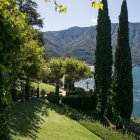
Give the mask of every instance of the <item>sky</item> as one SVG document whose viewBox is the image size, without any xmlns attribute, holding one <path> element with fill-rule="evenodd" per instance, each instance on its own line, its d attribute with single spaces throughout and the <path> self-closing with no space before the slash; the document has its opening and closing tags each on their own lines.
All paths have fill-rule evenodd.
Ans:
<svg viewBox="0 0 140 140">
<path fill-rule="evenodd" d="M 60 13 L 55 11 L 55 8 L 53 2 L 47 3 L 43 1 L 45 0 L 34 0 L 38 5 L 38 9 L 37 9 L 41 16 L 44 20 L 44 25 L 43 29 L 40 30 L 45 31 L 54 31 L 63 30 L 74 26 L 85 27 L 92 26 L 97 24 L 97 21 L 98 9 L 94 8 L 91 7 L 91 0 L 57 0 L 58 2 L 59 3 L 64 5 L 68 9 L 67 13 Z M 127 0 L 128 9 L 129 21 L 130 22 L 140 22 L 140 0 Z M 118 17 L 120 13 L 121 5 L 123 0 L 108 0 L 109 12 L 110 18 L 112 23 L 118 23 Z M 52 1 L 54 0 L 49 0 Z"/>
</svg>

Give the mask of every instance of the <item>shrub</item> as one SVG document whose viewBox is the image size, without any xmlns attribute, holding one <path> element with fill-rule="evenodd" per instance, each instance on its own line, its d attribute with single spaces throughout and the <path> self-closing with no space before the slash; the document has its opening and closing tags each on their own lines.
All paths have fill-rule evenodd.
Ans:
<svg viewBox="0 0 140 140">
<path fill-rule="evenodd" d="M 96 108 L 97 104 L 97 99 L 96 95 L 95 95 L 91 94 L 93 95 L 78 96 L 70 96 L 62 97 L 62 103 L 63 103 L 77 109 L 84 110 L 82 111 L 87 110 L 94 110 Z"/>
<path fill-rule="evenodd" d="M 59 103 L 60 98 L 59 94 L 58 94 L 54 92 L 50 92 L 47 96 L 47 98 L 50 102 L 55 103 Z"/>
<path fill-rule="evenodd" d="M 105 127 L 101 124 L 98 122 L 85 122 L 83 121 L 79 123 L 82 125 L 93 133 L 100 137 L 101 139 L 106 140 L 134 140 L 134 139 L 130 134 L 126 133 L 125 134 L 119 133 L 119 132 L 107 127 Z"/>
<path fill-rule="evenodd" d="M 75 91 L 80 92 L 84 92 L 85 90 L 84 89 L 79 87 L 75 87 Z"/>
<path fill-rule="evenodd" d="M 74 95 L 78 96 L 82 96 L 93 95 L 94 94 L 93 90 L 86 91 L 82 90 L 77 90 L 75 91 L 68 91 L 66 92 L 66 96 L 74 96 Z"/>
<path fill-rule="evenodd" d="M 77 95 L 79 95 L 79 92 L 75 91 L 67 91 L 66 94 L 66 96 Z"/>
</svg>

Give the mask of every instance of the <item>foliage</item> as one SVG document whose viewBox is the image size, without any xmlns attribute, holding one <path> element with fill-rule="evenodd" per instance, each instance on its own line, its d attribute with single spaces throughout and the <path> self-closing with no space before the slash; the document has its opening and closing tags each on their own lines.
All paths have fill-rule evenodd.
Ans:
<svg viewBox="0 0 140 140">
<path fill-rule="evenodd" d="M 63 64 L 64 66 L 63 62 L 64 63 L 62 59 L 60 58 L 54 58 L 50 60 L 47 64 L 48 69 L 51 76 L 54 81 L 58 81 L 57 80 L 62 78 L 64 74 Z"/>
<path fill-rule="evenodd" d="M 10 94 L 7 88 L 8 86 L 8 81 L 2 78 L 0 80 L 0 85 L 1 83 L 0 88 L 0 139 L 3 140 L 9 140 L 10 138 L 10 128 L 9 130 L 10 119 L 8 118 L 10 118 L 9 114 L 11 101 L 10 103 Z"/>
<path fill-rule="evenodd" d="M 85 93 L 85 96 L 84 94 L 77 96 L 78 95 L 70 96 L 62 97 L 61 102 L 62 100 L 62 104 L 63 103 L 70 106 L 71 107 L 82 110 L 82 111 L 87 110 L 85 111 L 91 110 L 95 110 L 96 108 L 97 103 L 97 99 L 96 95 L 90 95 L 89 93 Z"/>
<path fill-rule="evenodd" d="M 35 27 L 43 28 L 43 20 L 40 16 L 40 15 L 37 11 L 38 6 L 37 3 L 31 0 L 16 0 L 19 10 L 23 13 L 26 14 L 26 21 L 25 19 L 26 24 L 32 26 L 32 27 L 37 26 Z M 35 30 L 39 33 L 33 38 L 36 40 L 38 40 L 38 46 L 42 46 L 40 47 L 44 46 L 44 37 L 42 33 L 43 32 L 39 32 L 41 31 Z"/>
<path fill-rule="evenodd" d="M 97 135 L 103 139 L 106 140 L 120 140 L 118 139 L 123 140 L 134 140 L 134 138 L 132 138 L 129 134 L 125 133 L 127 134 L 123 134 L 111 129 L 112 128 L 109 128 L 102 126 L 103 125 L 98 122 L 83 122 L 85 121 L 79 123 L 81 124 L 93 133 Z"/>
<path fill-rule="evenodd" d="M 37 11 L 37 7 L 38 7 L 37 3 L 31 0 L 16 0 L 18 5 L 19 10 L 23 13 L 26 13 L 27 17 L 26 15 L 26 23 L 29 25 L 34 26 L 43 27 L 43 19 L 41 19 L 39 13 Z"/>
<path fill-rule="evenodd" d="M 140 119 L 139 118 L 135 119 L 136 118 L 131 118 L 129 122 L 125 125 L 125 129 L 126 128 L 128 132 L 135 134 L 136 139 L 140 139 Z"/>
<path fill-rule="evenodd" d="M 47 58 L 58 57 L 67 57 L 72 56 L 77 58 L 78 60 L 83 61 L 91 65 L 93 65 L 93 60 L 95 57 L 96 37 L 96 26 L 92 26 L 88 27 L 72 27 L 68 29 L 64 30 L 58 31 L 45 32 L 44 34 L 45 42 L 45 46 L 46 50 L 45 55 Z M 133 64 L 138 65 L 140 65 L 140 47 L 136 47 L 136 46 L 140 46 L 139 37 L 140 39 L 140 34 L 137 32 L 134 31 L 140 30 L 140 23 L 129 23 L 129 29 L 131 32 L 129 33 L 130 39 L 130 47 L 132 54 L 132 56 Z M 117 39 L 116 35 L 118 31 L 118 23 L 112 23 L 111 25 L 112 29 L 111 31 L 113 55 L 114 56 L 115 49 L 116 47 Z"/>
<path fill-rule="evenodd" d="M 67 79 L 72 79 L 72 81 L 77 81 L 81 79 L 82 78 L 89 78 L 91 75 L 91 71 L 88 65 L 89 64 L 84 63 L 86 62 L 80 61 L 78 59 L 71 57 L 67 58 L 66 58 L 64 63 L 65 77 L 69 78 Z"/>
<path fill-rule="evenodd" d="M 30 41 L 26 43 L 24 48 L 22 49 L 23 61 L 23 65 L 22 70 L 23 68 L 24 73 L 27 77 L 34 78 L 38 78 L 36 77 L 37 75 L 37 74 L 40 70 L 40 68 L 42 64 L 44 61 L 44 52 L 43 54 L 44 48 L 42 47 L 38 47 L 38 43 L 37 40 L 30 40 Z"/>
<path fill-rule="evenodd" d="M 29 89 L 28 83 L 30 82 L 30 78 L 34 79 L 38 79 L 39 78 L 39 74 L 43 63 L 44 63 L 44 49 L 43 47 L 39 47 L 38 45 L 38 41 L 37 40 L 33 40 L 33 38 L 31 38 L 28 42 L 27 41 L 22 49 L 23 60 L 22 63 L 22 69 L 23 73 L 22 74 L 25 78 L 26 76 L 26 85 L 25 90 L 27 95 L 27 99 L 28 99 Z M 36 33 L 35 30 L 31 30 L 33 31 L 29 31 L 35 33 Z M 34 37 L 33 35 L 32 37 Z"/>
<path fill-rule="evenodd" d="M 66 91 L 66 96 L 77 95 L 78 95 L 82 93 L 83 95 L 84 92 L 72 91 Z"/>
<path fill-rule="evenodd" d="M 91 76 L 91 71 L 88 65 L 88 64 L 85 63 L 74 58 L 67 58 L 64 60 L 63 60 L 60 58 L 54 58 L 52 59 L 47 63 L 47 67 L 42 69 L 44 70 L 42 71 L 46 70 L 47 71 L 43 74 L 47 75 L 45 77 L 49 80 L 47 81 L 52 82 L 56 84 L 56 89 L 59 85 L 60 86 L 61 79 L 62 79 L 64 75 L 65 77 L 70 83 L 67 84 L 74 84 L 74 82 L 81 79 L 82 78 L 86 78 L 90 76 Z M 58 94 L 58 91 L 57 92 Z"/>
<path fill-rule="evenodd" d="M 43 21 L 40 17 L 40 16 L 37 11 L 37 6 L 36 2 L 35 2 L 31 0 L 16 0 L 18 7 L 19 10 L 26 15 L 25 21 L 27 25 L 31 27 L 32 29 L 30 29 L 30 37 L 22 49 L 21 53 L 23 54 L 23 59 L 22 68 L 23 72 L 22 74 L 25 78 L 26 76 L 26 82 L 25 91 L 28 100 L 29 92 L 30 87 L 28 85 L 30 81 L 30 78 L 40 78 L 39 75 L 40 68 L 43 62 L 44 58 L 44 49 L 42 45 L 44 45 L 43 38 L 42 34 L 40 32 L 32 28 L 35 26 L 39 27 L 43 27 Z"/>
<path fill-rule="evenodd" d="M 64 62 L 65 78 L 65 83 L 66 81 L 65 85 L 66 83 L 69 89 L 71 85 L 75 83 L 74 82 L 79 80 L 83 78 L 87 78 L 91 76 L 91 71 L 89 65 L 84 62 L 80 61 L 75 58 L 71 57 L 67 58 L 66 58 Z M 71 88 L 70 90 L 72 90 Z"/>
<path fill-rule="evenodd" d="M 0 52 L 1 60 L 1 66 L 5 67 L 6 64 L 7 66 L 10 62 L 8 63 L 6 60 L 10 58 L 11 60 L 11 56 L 15 51 L 19 51 L 19 49 L 20 45 L 26 41 L 26 38 L 25 38 L 27 34 L 26 25 L 24 21 L 25 17 L 25 15 L 20 13 L 19 10 L 16 9 L 16 6 L 14 0 L 9 1 L 3 0 L 1 1 L 0 2 L 0 6 L 0 24 L 1 28 L 0 32 L 2 32 L 1 39 L 1 54 Z M 11 52 L 13 53 L 10 53 Z"/>
<path fill-rule="evenodd" d="M 95 55 L 95 76 L 94 74 L 95 80 L 95 94 L 97 94 L 98 100 L 98 107 L 100 110 L 100 114 L 102 118 L 105 114 L 107 110 L 107 104 L 108 98 L 110 95 L 111 82 L 112 72 L 112 62 L 113 64 L 112 56 L 111 37 L 111 24 L 110 19 L 108 13 L 108 7 L 107 0 L 103 0 L 102 2 L 104 6 L 103 9 L 104 10 L 99 10 L 98 19 L 97 31 L 97 35 L 96 39 L 97 41 Z"/>
<path fill-rule="evenodd" d="M 13 62 L 14 58 L 13 56 L 17 53 L 19 53 L 19 51 L 21 47 L 27 40 L 27 36 L 29 35 L 28 31 L 29 31 L 27 26 L 25 22 L 25 15 L 20 12 L 17 8 L 15 1 L 16 0 L 1 0 L 0 3 L 0 49 L 0 74 L 0 90 L 0 107 L 1 105 L 0 114 L 0 139 L 8 140 L 10 139 L 9 136 L 8 124 L 9 120 L 8 115 L 9 117 L 10 100 L 9 96 L 10 84 L 11 84 L 9 78 L 10 80 L 10 74 L 8 73 L 13 73 L 15 65 Z"/>
<path fill-rule="evenodd" d="M 57 1 L 59 0 L 54 0 L 53 2 L 55 6 L 55 10 L 58 11 L 60 12 L 58 13 L 66 13 L 67 12 L 67 8 L 65 7 L 61 4 L 60 5 Z M 100 9 L 104 9 L 103 8 L 102 0 L 95 0 L 97 1 L 92 1 L 91 6 L 92 7 Z M 52 0 L 43 0 L 46 2 L 50 2 Z"/>
<path fill-rule="evenodd" d="M 57 103 L 58 104 L 60 100 L 60 98 L 59 94 L 58 94 L 55 92 L 51 92 L 47 95 L 47 99 L 51 102 L 53 103 Z"/>
<path fill-rule="evenodd" d="M 93 1 L 91 6 L 95 8 L 97 8 L 103 10 L 103 7 L 102 0 L 98 0 L 98 2 Z"/>
<path fill-rule="evenodd" d="M 64 68 L 63 67 L 64 63 L 62 59 L 60 58 L 53 58 L 47 63 L 48 73 L 48 78 L 52 80 L 56 85 L 55 84 L 56 89 L 55 87 L 55 91 L 59 96 L 59 91 L 60 81 L 62 77 L 63 79 L 64 72 Z"/>
<path fill-rule="evenodd" d="M 118 116 L 122 117 L 123 120 L 130 120 L 133 107 L 133 88 L 132 69 L 132 64 L 131 53 L 129 45 L 129 39 L 128 16 L 127 5 L 126 0 L 124 0 L 122 4 L 121 11 L 121 13 L 119 17 L 119 21 L 118 38 L 117 46 L 115 54 L 114 74 L 114 81 L 113 85 L 114 95 L 114 107 L 115 111 Z"/>
</svg>

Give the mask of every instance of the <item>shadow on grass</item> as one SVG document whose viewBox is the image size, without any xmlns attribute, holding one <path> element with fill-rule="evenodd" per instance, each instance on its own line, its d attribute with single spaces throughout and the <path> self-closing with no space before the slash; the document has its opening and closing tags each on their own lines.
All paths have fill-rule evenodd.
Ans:
<svg viewBox="0 0 140 140">
<path fill-rule="evenodd" d="M 62 104 L 54 104 L 50 102 L 47 101 L 47 108 L 56 112 L 57 113 L 61 115 L 63 115 L 67 117 L 76 121 L 85 120 L 86 119 L 90 119 L 91 121 L 91 117 L 89 117 L 83 114 L 80 110 L 75 110 L 77 109 L 72 108 L 69 106 Z"/>
<path fill-rule="evenodd" d="M 13 106 L 11 116 L 11 127 L 13 135 L 17 136 L 16 135 L 18 134 L 23 137 L 30 136 L 31 139 L 36 140 L 37 138 L 38 129 L 40 129 L 39 125 L 41 122 L 41 124 L 43 123 L 43 119 L 40 117 L 44 115 L 47 116 L 48 116 L 48 111 L 47 102 L 44 100 L 39 99 L 41 100 L 34 99 L 34 100 L 27 101 L 25 102 L 17 103 Z"/>
<path fill-rule="evenodd" d="M 21 102 L 17 103 L 13 106 L 11 116 L 11 125 L 12 135 L 14 136 L 19 135 L 22 137 L 29 137 L 34 140 L 35 140 L 39 137 L 37 137 L 38 130 L 41 128 L 39 127 L 44 121 L 41 116 L 42 116 L 46 115 L 44 116 L 48 117 L 49 112 L 47 111 L 52 110 L 61 115 L 63 115 L 75 120 L 78 120 L 82 115 L 73 109 L 71 110 L 72 109 L 68 107 L 63 105 L 58 105 L 51 103 L 44 99 L 34 99 L 29 101 Z"/>
</svg>

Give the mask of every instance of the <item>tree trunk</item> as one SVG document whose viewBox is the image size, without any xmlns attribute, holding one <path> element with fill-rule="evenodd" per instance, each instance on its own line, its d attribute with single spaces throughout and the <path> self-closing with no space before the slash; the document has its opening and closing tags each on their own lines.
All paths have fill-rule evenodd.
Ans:
<svg viewBox="0 0 140 140">
<path fill-rule="evenodd" d="M 64 79 L 64 89 L 68 89 L 68 81 L 66 77 Z"/>
<path fill-rule="evenodd" d="M 9 133 L 9 129 L 8 124 L 9 126 L 9 104 L 7 103 L 7 99 L 4 98 L 6 98 L 4 94 L 5 86 L 4 88 L 5 84 L 3 73 L 1 67 L 0 69 L 0 139 L 3 140 L 9 140 L 10 138 Z M 5 94 L 7 94 L 6 92 Z"/>
<path fill-rule="evenodd" d="M 73 91 L 74 91 L 74 82 L 71 82 L 70 86 L 70 90 Z"/>
<path fill-rule="evenodd" d="M 105 95 L 108 95 L 106 90 L 103 88 L 104 94 L 102 95 L 101 108 L 100 115 L 101 119 L 103 119 L 105 115 L 107 108 L 107 96 Z"/>
<path fill-rule="evenodd" d="M 13 101 L 17 101 L 17 95 L 16 82 L 17 79 L 14 77 L 11 79 L 11 96 Z"/>
<path fill-rule="evenodd" d="M 28 100 L 29 100 L 29 92 L 30 88 L 29 81 L 30 83 L 29 78 L 29 76 L 26 80 L 25 91 L 25 99 Z"/>
<path fill-rule="evenodd" d="M 37 94 L 37 98 L 39 98 L 39 84 L 38 82 Z"/>
<path fill-rule="evenodd" d="M 15 103 L 17 100 L 17 90 L 18 89 L 15 88 L 11 89 L 11 93 L 12 99 Z"/>
<path fill-rule="evenodd" d="M 56 82 L 55 93 L 59 95 L 59 89 L 60 83 L 58 82 Z"/>
</svg>

